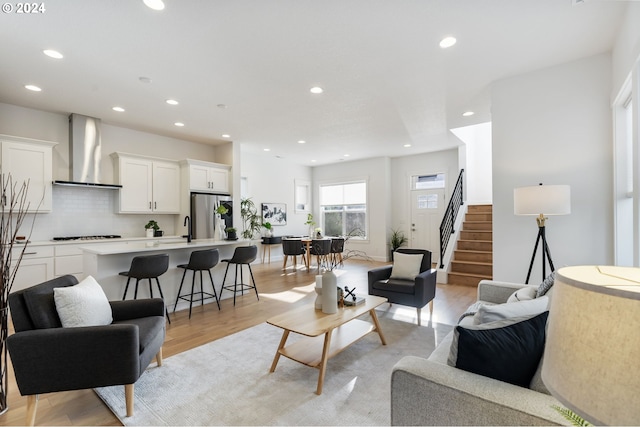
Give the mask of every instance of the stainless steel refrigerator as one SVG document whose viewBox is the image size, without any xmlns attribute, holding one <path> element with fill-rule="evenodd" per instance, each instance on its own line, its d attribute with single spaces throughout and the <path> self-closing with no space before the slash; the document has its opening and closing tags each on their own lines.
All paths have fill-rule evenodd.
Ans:
<svg viewBox="0 0 640 427">
<path fill-rule="evenodd" d="M 194 239 L 212 239 L 216 238 L 223 239 L 226 234 L 216 235 L 216 229 L 224 231 L 228 227 L 233 227 L 233 205 L 231 196 L 191 192 L 191 211 L 192 231 Z M 229 212 L 221 216 L 222 226 L 216 223 L 216 209 L 221 205 L 225 206 Z"/>
</svg>

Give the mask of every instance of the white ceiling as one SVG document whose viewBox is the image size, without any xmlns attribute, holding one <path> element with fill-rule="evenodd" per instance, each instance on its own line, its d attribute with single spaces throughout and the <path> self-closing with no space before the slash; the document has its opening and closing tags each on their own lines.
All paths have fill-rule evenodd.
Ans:
<svg viewBox="0 0 640 427">
<path fill-rule="evenodd" d="M 159 12 L 147 8 L 140 0 L 59 0 L 42 2 L 47 10 L 40 14 L 1 13 L 0 23 L 0 102 L 60 113 L 77 113 L 101 118 L 106 123 L 188 140 L 215 144 L 225 140 L 221 135 L 228 134 L 246 150 L 310 165 L 381 156 L 396 156 L 433 151 L 457 145 L 457 140 L 447 129 L 490 121 L 489 87 L 492 81 L 611 50 L 628 2 L 592 0 L 573 6 L 574 0 L 165 0 L 166 8 Z M 445 51 L 438 46 L 441 37 L 454 34 L 459 43 Z M 59 61 L 42 55 L 42 49 L 56 49 L 66 56 Z M 37 93 L 24 90 L 25 84 L 34 84 L 44 89 Z M 325 89 L 322 95 L 312 95 L 308 89 L 317 85 Z M 170 97 L 181 102 L 177 107 L 164 103 Z M 110 110 L 117 105 L 127 109 L 123 114 Z M 468 109 L 477 112 L 473 117 L 461 117 Z M 138 81 L 141 76 L 152 78 L 151 84 Z M 173 125 L 177 120 L 186 124 L 181 129 Z"/>
</svg>

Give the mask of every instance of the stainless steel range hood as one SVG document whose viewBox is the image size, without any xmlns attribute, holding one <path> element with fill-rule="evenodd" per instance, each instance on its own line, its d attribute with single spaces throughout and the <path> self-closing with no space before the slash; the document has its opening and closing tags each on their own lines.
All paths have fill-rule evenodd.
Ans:
<svg viewBox="0 0 640 427">
<path fill-rule="evenodd" d="M 121 185 L 113 184 L 105 184 L 100 182 L 100 164 L 102 156 L 101 149 L 101 120 L 96 118 L 75 114 L 69 115 L 69 135 L 70 139 L 69 143 L 70 181 L 55 180 L 54 184 L 58 185 L 77 186 L 93 188 L 118 189 L 123 187 Z"/>
</svg>

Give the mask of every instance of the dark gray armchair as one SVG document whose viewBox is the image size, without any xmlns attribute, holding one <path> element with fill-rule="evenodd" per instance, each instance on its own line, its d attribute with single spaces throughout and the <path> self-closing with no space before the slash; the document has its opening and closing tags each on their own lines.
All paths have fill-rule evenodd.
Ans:
<svg viewBox="0 0 640 427">
<path fill-rule="evenodd" d="M 373 269 L 368 271 L 368 293 L 371 295 L 386 297 L 389 302 L 417 308 L 417 313 L 418 325 L 421 325 L 421 310 L 428 302 L 430 305 L 430 313 L 432 316 L 433 310 L 433 299 L 435 298 L 436 284 L 436 270 L 431 268 L 431 252 L 427 250 L 402 248 L 396 251 L 407 254 L 423 254 L 422 263 L 420 269 L 420 273 L 414 280 L 390 279 L 393 265 L 389 265 Z"/>
<path fill-rule="evenodd" d="M 67 275 L 9 294 L 9 304 L 15 333 L 9 336 L 7 343 L 20 393 L 28 397 L 26 425 L 34 425 L 38 394 L 116 385 L 125 385 L 127 416 L 133 415 L 134 384 L 153 359 L 156 358 L 159 367 L 162 363 L 162 347 L 165 336 L 164 304 L 162 298 L 120 301 L 110 301 L 114 323 L 104 326 L 63 328 L 55 306 L 53 289 L 78 284 L 77 278 Z"/>
</svg>

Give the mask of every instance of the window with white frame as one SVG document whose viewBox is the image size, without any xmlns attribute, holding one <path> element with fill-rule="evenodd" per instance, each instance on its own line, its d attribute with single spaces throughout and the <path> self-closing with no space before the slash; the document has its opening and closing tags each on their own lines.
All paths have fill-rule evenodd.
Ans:
<svg viewBox="0 0 640 427">
<path fill-rule="evenodd" d="M 366 238 L 367 222 L 367 184 L 365 180 L 345 183 L 320 185 L 319 199 L 320 203 L 321 222 L 324 234 L 327 236 L 344 236 L 349 235 L 361 238 Z"/>
</svg>

